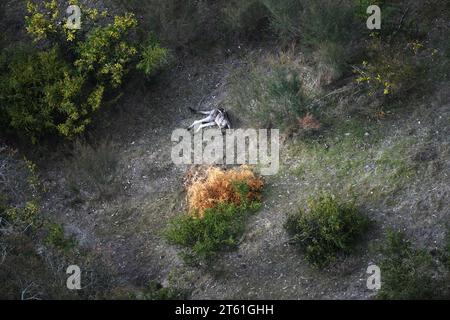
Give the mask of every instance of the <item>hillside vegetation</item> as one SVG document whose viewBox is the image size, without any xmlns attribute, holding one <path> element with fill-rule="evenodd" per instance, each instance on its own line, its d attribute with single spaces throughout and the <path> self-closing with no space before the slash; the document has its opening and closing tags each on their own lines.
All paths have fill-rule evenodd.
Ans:
<svg viewBox="0 0 450 320">
<path fill-rule="evenodd" d="M 450 299 L 450 41 L 450 4 L 443 0 L 339 0 L 234 0 L 230 1 L 170 0 L 127 1 L 117 0 L 53 0 L 37 1 L 7 0 L 0 4 L 0 299 Z M 207 110 L 220 107 L 227 109 L 235 128 L 276 128 L 281 132 L 280 169 L 276 175 L 261 177 L 258 166 L 226 166 L 176 165 L 171 161 L 172 130 L 189 126 L 195 119 L 189 108 Z M 81 29 L 69 29 L 65 22 L 68 5 L 81 7 Z M 82 290 L 67 290 L 68 265 L 80 266 Z M 373 291 L 366 286 L 368 266 L 380 266 L 382 289 Z M 367 24 L 369 5 L 379 5 L 382 13 L 381 29 L 369 30 Z"/>
</svg>

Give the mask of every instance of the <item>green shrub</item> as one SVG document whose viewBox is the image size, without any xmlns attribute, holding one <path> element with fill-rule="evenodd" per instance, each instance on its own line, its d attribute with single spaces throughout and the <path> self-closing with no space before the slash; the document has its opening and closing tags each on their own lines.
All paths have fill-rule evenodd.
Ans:
<svg viewBox="0 0 450 320">
<path fill-rule="evenodd" d="M 350 253 L 355 244 L 355 242 L 367 229 L 369 224 L 369 220 L 358 212 L 354 205 L 350 204 L 340 203 L 332 197 L 327 195 L 323 195 L 318 198 L 310 200 L 308 207 L 308 211 L 301 210 L 288 216 L 284 226 L 288 233 L 293 237 L 293 241 L 305 254 L 307 260 L 313 265 L 320 268 L 326 267 L 331 263 L 335 261 L 338 255 Z"/>
<path fill-rule="evenodd" d="M 244 1 L 232 1 L 225 5 L 222 10 L 225 25 L 233 32 L 250 35 L 263 32 L 266 21 L 272 32 L 278 39 L 285 43 L 291 40 L 301 39 L 303 44 L 313 45 L 317 45 L 325 41 L 330 42 L 347 41 L 355 31 L 355 3 L 352 1 L 342 1 L 338 2 L 330 0 L 248 0 Z"/>
<path fill-rule="evenodd" d="M 163 48 L 153 38 L 148 41 L 148 43 L 141 47 L 141 52 L 140 59 L 136 67 L 139 70 L 147 77 L 153 76 L 156 72 L 160 71 L 164 66 L 168 64 L 169 60 L 169 53 L 167 49 Z"/>
<path fill-rule="evenodd" d="M 223 203 L 212 209 L 206 209 L 203 218 L 197 218 L 191 215 L 184 215 L 177 217 L 170 222 L 169 226 L 166 230 L 165 234 L 169 242 L 176 245 L 184 246 L 190 248 L 184 254 L 186 261 L 207 261 L 215 257 L 219 251 L 224 251 L 232 249 L 236 247 L 245 229 L 245 223 L 249 213 L 259 208 L 259 203 L 254 202 L 237 207 L 239 206 L 227 203 Z"/>
<path fill-rule="evenodd" d="M 411 242 L 407 240 L 402 232 L 389 231 L 385 242 L 381 250 L 383 257 L 379 266 L 381 270 L 381 288 L 377 294 L 377 298 L 390 300 L 395 299 L 424 299 L 439 298 L 443 293 L 440 281 L 435 278 L 437 269 L 432 257 L 427 251 L 413 248 Z"/>
<path fill-rule="evenodd" d="M 133 14 L 127 13 L 109 18 L 106 11 L 99 13 L 96 8 L 81 6 L 83 17 L 83 26 L 81 30 L 70 30 L 60 20 L 64 18 L 55 0 L 38 3 L 29 2 L 26 20 L 26 28 L 39 49 L 12 55 L 3 52 L 0 61 L 0 68 L 2 72 L 0 94 L 0 111 L 7 116 L 2 118 L 2 124 L 14 133 L 28 137 L 35 143 L 41 138 L 58 134 L 64 137 L 72 138 L 82 133 L 91 122 L 93 114 L 102 106 L 106 97 L 117 94 L 124 77 L 132 65 L 138 52 L 135 45 L 139 40 L 136 34 L 137 21 Z M 154 43 L 153 51 L 146 50 L 143 54 L 145 65 L 144 71 L 151 71 L 160 67 L 167 58 L 164 50 Z M 5 58 L 5 54 L 13 57 L 9 59 Z"/>
<path fill-rule="evenodd" d="M 80 42 L 77 46 L 77 58 L 74 63 L 79 73 L 83 75 L 93 73 L 93 79 L 100 80 L 103 85 L 108 84 L 113 88 L 117 88 L 122 83 L 122 79 L 126 71 L 127 66 L 137 51 L 133 44 L 128 40 L 130 33 L 137 25 L 137 21 L 133 14 L 127 13 L 122 16 L 115 16 L 114 22 L 106 25 L 93 28 L 87 36 L 85 41 Z"/>
<path fill-rule="evenodd" d="M 133 0 L 114 0 L 119 6 L 125 10 L 131 10 L 142 17 L 142 29 L 145 33 L 152 29 L 164 45 L 176 50 L 194 50 L 199 48 L 202 44 L 219 40 L 221 37 L 219 30 L 219 8 L 222 4 L 215 1 L 179 0 L 149 0 L 145 1 Z"/>
<path fill-rule="evenodd" d="M 49 246 L 51 246 L 66 252 L 70 250 L 76 246 L 76 240 L 72 238 L 68 239 L 65 238 L 64 234 L 64 230 L 62 226 L 58 224 L 54 223 L 53 223 L 49 226 L 47 235 L 45 239 L 44 238 L 44 243 Z"/>
<path fill-rule="evenodd" d="M 380 38 L 374 37 L 371 42 L 369 59 L 372 61 L 365 61 L 359 66 L 354 66 L 354 72 L 357 76 L 356 81 L 371 97 L 402 98 L 408 96 L 409 93 L 422 93 L 430 89 L 437 75 L 442 74 L 437 70 L 441 70 L 442 62 L 442 54 L 436 49 L 424 46 L 424 44 L 418 41 L 414 41 L 399 46 L 391 45 L 382 42 Z"/>
<path fill-rule="evenodd" d="M 58 48 L 38 53 L 34 52 L 19 51 L 10 61 L 5 74 L 1 78 L 2 87 L 0 95 L 0 106 L 2 114 L 6 115 L 5 120 L 10 127 L 24 135 L 31 137 L 34 141 L 45 133 L 56 130 L 59 124 L 63 124 L 64 120 L 73 122 L 70 118 L 70 110 L 73 105 L 73 101 L 80 89 L 80 79 L 71 75 L 70 66 L 60 59 Z"/>
<path fill-rule="evenodd" d="M 330 42 L 325 42 L 318 45 L 316 52 L 316 59 L 318 66 L 318 70 L 322 72 L 322 80 L 325 80 L 327 84 L 342 77 L 347 70 L 349 60 L 349 56 L 347 51 L 343 45 L 338 43 Z"/>
</svg>

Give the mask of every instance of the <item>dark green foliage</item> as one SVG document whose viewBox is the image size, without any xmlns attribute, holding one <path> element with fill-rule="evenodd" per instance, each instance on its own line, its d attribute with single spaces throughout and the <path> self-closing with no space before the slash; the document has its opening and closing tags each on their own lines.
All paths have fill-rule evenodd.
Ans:
<svg viewBox="0 0 450 320">
<path fill-rule="evenodd" d="M 135 65 L 138 51 L 136 47 L 139 40 L 136 35 L 137 20 L 133 14 L 127 13 L 109 18 L 106 10 L 100 14 L 95 8 L 83 7 L 84 17 L 83 28 L 79 30 L 70 30 L 60 23 L 60 9 L 56 1 L 44 1 L 36 4 L 29 2 L 27 6 L 28 12 L 25 21 L 26 29 L 37 45 L 26 51 L 2 51 L 0 58 L 0 112 L 4 115 L 0 121 L 2 132 L 8 129 L 11 134 L 28 138 L 34 143 L 43 138 L 58 136 L 72 138 L 83 133 L 92 120 L 93 115 L 103 104 L 107 97 L 120 95 L 118 90 L 131 66 Z M 155 69 L 160 69 L 167 59 L 167 52 L 154 41 L 150 51 L 148 47 L 144 48 L 140 61 L 145 63 L 142 70 L 149 77 Z"/>
<path fill-rule="evenodd" d="M 203 45 L 218 41 L 222 38 L 222 33 L 220 30 L 220 9 L 223 4 L 219 2 L 213 1 L 181 0 L 149 0 L 145 1 L 133 0 L 114 0 L 119 6 L 125 10 L 130 10 L 143 17 L 142 22 L 142 29 L 146 34 L 150 30 L 154 31 L 163 44 L 176 51 L 181 50 L 197 50 L 201 47 L 203 50 Z"/>
<path fill-rule="evenodd" d="M 202 218 L 197 218 L 190 215 L 184 215 L 177 217 L 171 221 L 165 233 L 170 243 L 190 248 L 185 254 L 186 260 L 209 260 L 215 257 L 219 251 L 224 251 L 236 248 L 241 237 L 245 229 L 245 222 L 250 212 L 255 210 L 259 207 L 259 203 L 246 204 L 239 207 L 232 204 L 224 203 L 215 208 L 206 210 Z"/>
<path fill-rule="evenodd" d="M 150 77 L 154 75 L 169 63 L 169 53 L 167 49 L 161 47 L 152 35 L 146 44 L 141 47 L 141 52 L 140 59 L 136 67 L 139 70 L 147 77 Z"/>
<path fill-rule="evenodd" d="M 351 39 L 357 36 L 356 32 L 365 26 L 365 22 L 360 28 L 355 22 L 355 5 L 350 1 L 317 0 L 309 0 L 304 7 L 301 32 L 301 38 L 309 44 L 315 46 L 319 45 L 324 42 L 330 42 L 342 44 L 346 44 Z"/>
<path fill-rule="evenodd" d="M 69 66 L 60 58 L 58 49 L 54 48 L 48 51 L 40 52 L 18 49 L 4 65 L 4 72 L 0 78 L 1 87 L 0 94 L 0 110 L 4 124 L 31 138 L 36 139 L 46 132 L 56 130 L 59 123 L 57 119 L 64 119 L 65 113 L 63 106 L 76 96 L 78 82 L 76 78 L 72 78 Z"/>
<path fill-rule="evenodd" d="M 411 242 L 407 240 L 402 232 L 389 231 L 385 242 L 381 251 L 383 258 L 379 265 L 381 270 L 381 280 L 382 284 L 377 296 L 380 299 L 436 299 L 443 296 L 444 292 L 442 286 L 445 283 L 438 279 L 437 266 L 431 255 L 425 250 L 413 248 Z"/>
<path fill-rule="evenodd" d="M 306 259 L 313 265 L 320 268 L 326 267 L 331 263 L 335 261 L 340 254 L 347 254 L 351 252 L 357 239 L 366 231 L 369 225 L 369 220 L 364 216 L 360 214 L 354 205 L 341 203 L 326 194 L 315 199 L 310 200 L 308 207 L 308 211 L 301 210 L 288 216 L 284 226 L 288 233 L 293 237 L 293 241 L 305 254 Z"/>
</svg>

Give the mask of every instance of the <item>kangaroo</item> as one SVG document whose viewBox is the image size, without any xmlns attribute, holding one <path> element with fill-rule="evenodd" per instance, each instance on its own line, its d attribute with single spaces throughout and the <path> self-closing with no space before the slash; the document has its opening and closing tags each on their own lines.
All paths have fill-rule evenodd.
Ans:
<svg viewBox="0 0 450 320">
<path fill-rule="evenodd" d="M 227 112 L 222 108 L 216 108 L 212 110 L 208 111 L 202 111 L 196 110 L 190 107 L 189 108 L 192 112 L 200 114 L 207 115 L 207 117 L 199 120 L 194 121 L 188 128 L 188 130 L 192 129 L 195 125 L 200 124 L 197 129 L 196 132 L 200 131 L 202 128 L 215 126 L 216 125 L 221 129 L 227 129 L 225 128 L 231 129 L 231 123 L 228 116 Z"/>
</svg>

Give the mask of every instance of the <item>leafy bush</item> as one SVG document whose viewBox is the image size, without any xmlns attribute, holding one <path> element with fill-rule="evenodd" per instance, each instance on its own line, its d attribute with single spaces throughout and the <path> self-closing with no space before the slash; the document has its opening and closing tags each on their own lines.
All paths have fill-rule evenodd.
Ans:
<svg viewBox="0 0 450 320">
<path fill-rule="evenodd" d="M 380 38 L 374 37 L 370 47 L 371 52 L 370 57 L 372 61 L 363 61 L 362 66 L 354 66 L 354 73 L 357 75 L 356 82 L 366 89 L 369 96 L 380 97 L 402 97 L 413 91 L 418 92 L 422 92 L 431 86 L 435 73 L 440 69 L 441 63 L 441 53 L 437 50 L 433 48 L 426 48 L 423 43 L 416 40 L 401 46 L 391 46 L 382 42 Z"/>
<path fill-rule="evenodd" d="M 253 33 L 264 31 L 261 27 L 267 23 L 274 35 L 283 42 L 287 42 L 291 40 L 301 39 L 303 43 L 311 45 L 316 45 L 325 41 L 338 41 L 344 38 L 349 39 L 354 31 L 355 23 L 354 11 L 355 6 L 353 1 L 342 1 L 338 2 L 329 0 L 248 0 L 244 1 L 232 1 L 226 4 L 222 9 L 225 25 L 231 30 L 235 32 L 251 35 Z"/>
<path fill-rule="evenodd" d="M 382 285 L 377 295 L 378 299 L 423 299 L 440 298 L 444 293 L 442 286 L 443 282 L 436 279 L 436 264 L 431 255 L 425 250 L 413 248 L 411 242 L 407 240 L 402 232 L 389 231 L 385 242 L 381 251 L 383 257 L 380 264 Z"/>
<path fill-rule="evenodd" d="M 338 2 L 331 0 L 307 0 L 304 6 L 304 10 L 302 13 L 301 36 L 303 41 L 310 45 L 315 46 L 325 42 L 331 42 L 341 44 L 346 44 L 352 39 L 357 38 L 360 27 L 356 24 L 355 15 L 355 6 L 354 1 L 342 1 Z"/>
<path fill-rule="evenodd" d="M 286 0 L 282 1 L 272 0 L 261 0 L 269 13 L 270 26 L 273 32 L 283 41 L 287 41 L 295 38 L 299 36 L 301 31 L 301 15 L 304 6 L 300 0 Z"/>
<path fill-rule="evenodd" d="M 310 200 L 308 204 L 308 211 L 301 210 L 288 216 L 284 226 L 288 233 L 293 237 L 293 241 L 305 254 L 308 261 L 313 265 L 320 268 L 326 267 L 335 260 L 339 254 L 346 254 L 350 253 L 356 241 L 367 229 L 370 221 L 364 216 L 360 214 L 356 208 L 351 204 L 340 203 L 332 197 L 328 195 L 323 195 L 318 198 Z"/>
<path fill-rule="evenodd" d="M 356 80 L 372 99 L 378 99 L 382 102 L 388 102 L 394 99 L 404 99 L 414 94 L 421 95 L 432 90 L 435 83 L 448 78 L 448 73 L 442 71 L 448 69 L 448 61 L 445 57 L 445 40 L 440 36 L 444 34 L 441 21 L 445 20 L 450 8 L 448 4 L 446 5 L 433 0 L 424 2 L 406 1 L 390 1 L 380 0 L 370 4 L 378 4 L 382 9 L 382 30 L 371 31 L 364 42 L 365 50 L 364 54 L 365 58 L 362 63 L 354 67 L 354 72 L 357 76 Z M 365 20 L 367 16 L 363 10 L 370 1 L 364 0 L 359 0 L 359 17 Z M 439 6 L 440 10 L 435 10 L 435 6 Z"/>
<path fill-rule="evenodd" d="M 348 63 L 351 58 L 343 45 L 338 43 L 332 42 L 325 42 L 318 45 L 315 54 L 315 59 L 317 63 L 317 69 L 320 76 L 319 78 L 321 83 L 327 85 L 340 78 L 347 72 Z"/>
<path fill-rule="evenodd" d="M 252 203 L 239 206 L 228 203 L 222 203 L 211 209 L 206 209 L 202 218 L 198 218 L 191 215 L 183 215 L 171 221 L 166 231 L 166 236 L 170 243 L 181 246 L 188 247 L 188 251 L 184 253 L 185 260 L 189 261 L 202 260 L 207 261 L 215 257 L 219 251 L 225 251 L 235 248 L 238 244 L 240 238 L 245 230 L 245 223 L 250 210 L 255 210 L 260 207 L 258 202 L 252 202 Z"/>
<path fill-rule="evenodd" d="M 174 218 L 164 233 L 170 243 L 188 248 L 183 254 L 186 261 L 191 262 L 208 261 L 216 256 L 219 251 L 229 250 L 236 247 L 245 229 L 245 224 L 248 214 L 260 208 L 259 193 L 263 183 L 254 177 L 252 171 L 243 169 L 238 171 L 232 170 L 226 171 L 208 170 L 206 178 L 197 178 L 188 190 L 188 197 L 190 201 L 190 213 Z"/>
<path fill-rule="evenodd" d="M 83 28 L 79 30 L 70 30 L 64 23 L 56 0 L 49 0 L 37 4 L 28 2 L 28 15 L 26 19 L 26 27 L 29 34 L 33 37 L 38 49 L 14 55 L 10 59 L 0 58 L 1 77 L 0 102 L 2 113 L 7 116 L 1 121 L 15 133 L 28 137 L 35 143 L 41 138 L 56 133 L 64 137 L 72 138 L 82 133 L 90 123 L 93 115 L 102 105 L 106 97 L 116 93 L 132 63 L 135 63 L 137 53 L 136 44 L 138 40 L 135 32 L 137 21 L 133 14 L 127 13 L 109 18 L 106 11 L 99 13 L 96 8 L 80 6 L 83 12 Z M 153 54 L 149 59 L 148 52 L 144 54 L 146 58 L 146 70 L 159 68 L 166 58 L 162 49 L 155 42 Z"/>
<path fill-rule="evenodd" d="M 160 71 L 169 61 L 169 54 L 167 49 L 161 47 L 158 42 L 151 38 L 146 45 L 142 46 L 140 59 L 136 67 L 147 77 L 153 76 L 156 72 Z"/>
<path fill-rule="evenodd" d="M 68 120 L 69 118 L 64 107 L 70 104 L 78 90 L 79 79 L 73 79 L 69 73 L 70 69 L 68 65 L 60 59 L 58 50 L 55 48 L 41 53 L 20 51 L 11 59 L 4 75 L 1 79 L 2 89 L 0 97 L 2 113 L 6 115 L 5 120 L 8 119 L 8 125 L 18 131 L 35 139 L 45 132 L 55 130 L 60 123 L 53 121 L 59 118 Z"/>
</svg>

